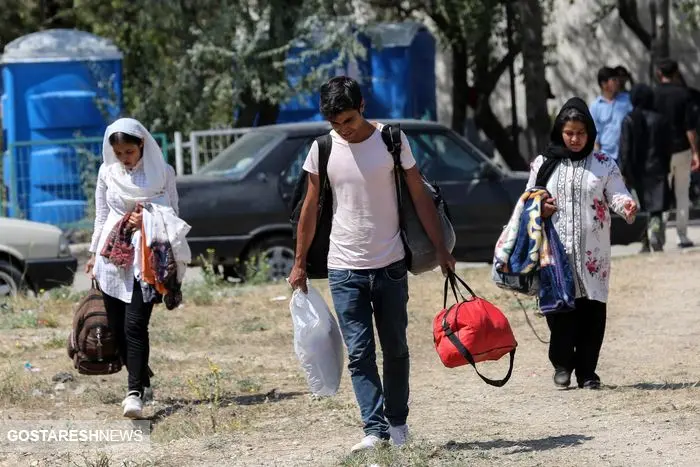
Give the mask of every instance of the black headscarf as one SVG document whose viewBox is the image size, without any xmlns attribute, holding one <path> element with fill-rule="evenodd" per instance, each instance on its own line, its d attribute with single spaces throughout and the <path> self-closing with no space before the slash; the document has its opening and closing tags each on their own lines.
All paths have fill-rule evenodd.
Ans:
<svg viewBox="0 0 700 467">
<path fill-rule="evenodd" d="M 645 110 L 654 110 L 654 94 L 653 89 L 649 86 L 645 84 L 637 84 L 632 87 L 630 94 L 630 99 L 632 104 L 635 109 L 639 108 Z"/>
<path fill-rule="evenodd" d="M 583 159 L 590 155 L 594 148 L 597 135 L 596 127 L 587 105 L 582 99 L 575 97 L 568 100 L 564 105 L 557 116 L 550 135 L 550 142 L 543 155 L 545 160 L 538 173 L 537 177 L 536 186 L 545 187 L 547 182 L 556 168 L 562 160 L 567 159 L 574 161 L 578 161 Z M 565 124 L 569 121 L 568 114 L 571 109 L 577 110 L 582 116 L 584 124 L 586 128 L 588 137 L 586 144 L 582 150 L 578 152 L 571 151 L 566 146 L 563 140 L 562 131 Z"/>
</svg>

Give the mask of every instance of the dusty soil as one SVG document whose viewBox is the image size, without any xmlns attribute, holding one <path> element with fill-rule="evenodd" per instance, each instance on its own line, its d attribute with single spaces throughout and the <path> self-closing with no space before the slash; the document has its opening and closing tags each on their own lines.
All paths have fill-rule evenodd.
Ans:
<svg viewBox="0 0 700 467">
<path fill-rule="evenodd" d="M 700 466 L 700 328 L 700 252 L 672 253 L 614 260 L 607 329 L 598 371 L 605 386 L 599 391 L 574 389 L 563 391 L 553 388 L 546 346 L 536 339 L 512 296 L 492 286 L 487 268 L 462 271 L 462 275 L 479 294 L 495 303 L 508 315 L 519 343 L 513 377 L 504 388 L 485 386 L 470 367 L 444 369 L 432 345 L 431 322 L 442 301 L 442 278 L 438 273 L 411 278 L 409 335 L 412 361 L 410 424 L 414 441 L 404 449 L 384 448 L 370 455 L 348 456 L 350 446 L 362 437 L 361 422 L 346 370 L 338 395 L 323 399 L 311 398 L 293 350 L 287 287 L 276 286 L 218 291 L 213 306 L 199 306 L 189 303 L 177 310 L 156 309 L 151 327 L 155 401 L 145 412 L 152 421 L 151 450 L 145 453 L 124 451 L 72 454 L 57 452 L 0 454 L 1 465 L 371 465 L 460 465 Z M 79 376 L 72 368 L 62 345 L 70 323 L 71 301 L 66 299 L 52 302 L 14 302 L 11 313 L 20 314 L 31 308 L 42 317 L 36 326 L 6 315 L 0 337 L 1 372 L 0 393 L 0 419 L 84 419 L 121 420 L 119 403 L 125 392 L 126 372 L 106 377 Z M 505 373 L 507 359 L 482 365 L 484 374 L 496 377 Z M 58 388 L 51 377 L 61 371 L 73 372 L 74 380 Z M 544 320 L 531 315 L 534 327 L 543 338 L 549 338 Z M 22 370 L 25 360 L 40 369 L 39 373 Z M 314 284 L 330 299 L 324 281 Z"/>
</svg>

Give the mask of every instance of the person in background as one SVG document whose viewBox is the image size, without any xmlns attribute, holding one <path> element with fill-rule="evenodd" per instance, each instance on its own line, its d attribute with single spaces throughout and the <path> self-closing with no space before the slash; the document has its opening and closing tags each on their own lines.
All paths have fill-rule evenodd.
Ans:
<svg viewBox="0 0 700 467">
<path fill-rule="evenodd" d="M 635 190 L 643 210 L 649 213 L 649 224 L 642 240 L 642 254 L 652 250 L 658 252 L 662 251 L 665 241 L 665 229 L 662 214 L 669 209 L 671 196 L 668 179 L 671 156 L 671 134 L 669 122 L 663 115 L 654 110 L 654 92 L 650 86 L 643 84 L 632 86 L 631 99 L 634 108 L 623 121 L 621 134 L 619 164 L 621 170 L 627 184 Z"/>
<path fill-rule="evenodd" d="M 554 368 L 554 385 L 559 388 L 568 388 L 571 383 L 571 375 L 575 371 L 579 388 L 596 389 L 600 388 L 600 379 L 596 372 L 598 360 L 605 332 L 611 263 L 610 227 L 611 223 L 610 209 L 632 224 L 638 208 L 626 187 L 617 164 L 609 156 L 594 151 L 596 128 L 585 102 L 579 98 L 572 98 L 562 108 L 555 120 L 547 149 L 533 161 L 527 187 L 532 188 L 538 183 L 546 189 L 552 197 L 544 201 L 542 217 L 550 217 L 569 258 L 576 287 L 575 310 L 549 315 L 546 319 L 551 332 L 549 358 Z"/>
<path fill-rule="evenodd" d="M 408 440 L 409 356 L 407 333 L 408 272 L 399 224 L 399 212 L 393 175 L 394 163 L 381 134 L 383 124 L 367 121 L 363 115 L 365 105 L 359 84 L 349 77 L 334 77 L 320 88 L 320 112 L 331 124 L 332 147 L 327 168 L 327 174 L 333 201 L 332 224 L 327 264 L 329 286 L 342 335 L 348 351 L 348 368 L 364 426 L 364 438 L 352 447 L 352 451 L 372 449 L 385 440 L 391 439 L 395 445 L 403 445 Z M 308 190 L 302 208 L 299 221 L 295 264 L 288 280 L 292 288 L 307 292 L 306 255 L 315 235 L 319 195 L 319 144 L 313 142 L 303 167 L 309 174 Z M 443 272 L 454 271 L 455 260 L 445 246 L 435 205 L 425 190 L 407 138 L 402 131 L 401 164 L 405 171 L 406 182 L 418 216 L 427 233 L 435 245 Z M 383 376 L 381 380 L 377 369 L 373 321 L 380 342 L 383 355 Z"/>
<path fill-rule="evenodd" d="M 604 153 L 616 161 L 618 157 L 621 127 L 623 118 L 633 109 L 627 93 L 620 93 L 620 84 L 618 73 L 610 67 L 602 67 L 598 73 L 598 83 L 602 93 L 590 104 L 590 113 L 594 121 L 598 136 L 595 142 L 595 149 Z"/>
<path fill-rule="evenodd" d="M 663 59 L 656 64 L 656 72 L 659 83 L 655 90 L 655 109 L 668 120 L 670 126 L 671 146 L 671 157 L 669 178 L 674 187 L 676 211 L 676 229 L 678 237 L 678 247 L 683 248 L 693 247 L 694 243 L 687 236 L 690 202 L 690 188 L 691 172 L 700 169 L 700 156 L 698 152 L 697 138 L 698 110 L 687 87 L 679 83 L 679 70 L 678 63 L 671 59 Z"/>
<path fill-rule="evenodd" d="M 148 327 L 154 303 L 145 301 L 136 269 L 133 264 L 122 270 L 101 254 L 115 226 L 131 211 L 128 222 L 130 228 L 135 231 L 141 228 L 143 212 L 138 207 L 147 201 L 170 206 L 178 214 L 178 199 L 174 169 L 164 161 L 161 150 L 154 138 L 139 121 L 129 118 L 120 118 L 106 128 L 103 149 L 103 162 L 99 169 L 95 196 L 96 214 L 91 244 L 89 250 L 93 254 L 86 265 L 86 272 L 95 278 L 102 293 L 109 323 L 118 337 L 120 351 L 128 372 L 128 394 L 122 403 L 124 417 L 141 418 L 145 394 L 150 388 L 150 374 L 148 366 L 150 348 Z M 134 246 L 141 237 L 134 234 L 132 241 Z"/>
<path fill-rule="evenodd" d="M 614 69 L 617 74 L 619 82 L 620 88 L 620 93 L 627 93 L 628 91 L 627 85 L 634 86 L 634 81 L 631 75 L 627 69 L 624 66 L 620 65 L 614 68 Z"/>
</svg>

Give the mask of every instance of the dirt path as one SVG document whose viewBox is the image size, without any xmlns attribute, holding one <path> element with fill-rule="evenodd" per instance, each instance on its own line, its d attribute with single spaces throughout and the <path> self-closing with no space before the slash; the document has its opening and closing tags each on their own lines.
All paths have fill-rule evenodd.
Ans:
<svg viewBox="0 0 700 467">
<path fill-rule="evenodd" d="M 188 308 L 154 318 L 154 364 L 158 377 L 158 403 L 154 405 L 153 448 L 147 456 L 133 457 L 134 465 L 456 465 L 698 466 L 700 462 L 700 297 L 700 253 L 689 252 L 614 260 L 607 330 L 598 371 L 605 385 L 601 391 L 577 390 L 558 391 L 553 388 L 546 346 L 536 340 L 512 298 L 490 284 L 487 269 L 474 269 L 463 274 L 478 292 L 500 306 L 510 319 L 519 343 L 513 377 L 504 388 L 491 388 L 478 379 L 471 368 L 445 369 L 441 364 L 432 344 L 431 321 L 441 302 L 441 276 L 412 277 L 409 328 L 412 362 L 410 427 L 415 441 L 404 450 L 384 449 L 370 456 L 348 456 L 349 447 L 362 436 L 360 419 L 346 371 L 340 393 L 332 398 L 317 400 L 309 397 L 291 345 L 291 328 L 286 301 L 269 300 L 288 291 L 273 287 L 224 299 L 216 308 Z M 90 389 L 62 406 L 29 400 L 3 408 L 2 417 L 110 417 L 117 420 L 124 375 L 117 375 L 97 384 L 94 379 L 79 377 L 74 384 L 87 384 Z M 216 412 L 217 434 L 209 427 L 212 413 L 188 387 L 187 380 L 206 377 L 204 356 L 208 354 L 227 376 L 222 382 L 221 408 Z M 65 465 L 67 455 L 19 456 L 12 454 L 0 457 L 4 464 Z M 38 340 L 39 330 L 3 331 L 5 338 Z M 57 351 L 57 357 L 45 359 L 46 369 L 65 370 L 66 359 Z M 505 373 L 506 360 L 484 366 L 484 373 L 495 377 Z M 545 321 L 536 317 L 534 324 L 541 336 L 548 338 Z M 112 465 L 129 456 L 119 452 L 112 457 Z"/>
</svg>

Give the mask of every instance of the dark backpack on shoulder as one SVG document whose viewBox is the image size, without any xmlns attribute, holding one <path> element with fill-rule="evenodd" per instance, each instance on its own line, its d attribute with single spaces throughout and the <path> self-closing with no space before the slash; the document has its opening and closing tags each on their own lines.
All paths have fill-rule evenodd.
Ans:
<svg viewBox="0 0 700 467">
<path fill-rule="evenodd" d="M 328 274 L 327 265 L 330 237 L 333 215 L 332 210 L 333 200 L 327 173 L 327 168 L 332 145 L 332 138 L 330 133 L 316 138 L 319 155 L 319 173 L 320 191 L 318 205 L 318 215 L 314 237 L 307 254 L 306 274 L 311 279 L 326 279 Z M 290 218 L 295 249 L 297 241 L 297 230 L 301 212 L 307 192 L 309 175 L 307 171 L 303 170 L 298 179 L 290 202 L 293 209 Z"/>
<path fill-rule="evenodd" d="M 73 317 L 73 328 L 68 338 L 67 347 L 68 355 L 73 361 L 74 367 L 80 374 L 91 375 L 106 375 L 120 372 L 122 364 L 117 337 L 114 332 L 110 329 L 101 291 L 93 279 L 92 287 L 86 296 L 79 301 Z"/>
</svg>

